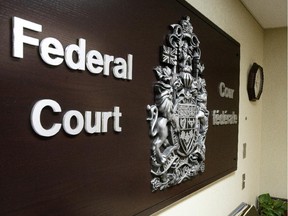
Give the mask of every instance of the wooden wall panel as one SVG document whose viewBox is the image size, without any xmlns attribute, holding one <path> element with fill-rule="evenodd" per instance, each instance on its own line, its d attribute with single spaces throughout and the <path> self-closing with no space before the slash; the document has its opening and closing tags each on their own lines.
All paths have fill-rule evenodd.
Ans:
<svg viewBox="0 0 288 216">
<path fill-rule="evenodd" d="M 183 1 L 169 0 L 149 0 L 141 1 L 125 0 L 117 1 L 113 0 L 81 1 L 72 0 L 54 1 L 23 1 L 12 0 L 0 2 L 0 54 L 0 95 L 1 99 L 0 116 L 1 149 L 0 154 L 0 214 L 12 216 L 65 215 L 147 215 L 212 182 L 237 169 L 238 124 L 226 126 L 213 126 L 210 112 L 209 127 L 206 143 L 206 168 L 205 172 L 181 184 L 162 191 L 151 192 L 150 155 L 150 142 L 146 106 L 153 103 L 153 85 L 156 80 L 152 69 L 159 64 L 159 48 L 165 41 L 165 37 L 169 32 L 169 25 L 177 23 L 185 16 L 189 15 L 195 32 L 199 38 L 202 55 L 201 60 L 205 65 L 205 77 L 207 84 L 209 110 L 225 110 L 239 112 L 239 71 L 240 45 L 216 26 Z M 133 54 L 133 77 L 132 81 L 115 79 L 113 76 L 93 75 L 86 70 L 81 72 L 69 69 L 64 63 L 58 66 L 50 66 L 43 62 L 36 46 L 24 45 L 24 59 L 19 59 L 12 56 L 12 19 L 15 16 L 43 25 L 42 33 L 25 30 L 25 34 L 42 40 L 47 37 L 53 37 L 59 40 L 65 48 L 68 44 L 75 44 L 80 37 L 86 39 L 86 51 L 94 49 L 102 53 L 126 58 L 127 54 Z M 43 138 L 34 132 L 30 122 L 30 116 L 33 105 L 41 99 L 52 99 L 58 102 L 63 110 L 61 114 L 53 115 L 51 109 L 46 109 L 43 114 L 43 124 L 48 127 L 62 119 L 64 113 L 70 110 L 79 110 L 82 114 L 86 111 L 112 111 L 114 106 L 119 106 L 122 116 L 120 122 L 123 131 L 119 133 L 114 132 L 110 120 L 107 133 L 91 135 L 83 132 L 76 136 L 69 136 L 62 130 L 53 137 Z M 220 97 L 217 89 L 221 81 L 235 90 L 233 101 Z"/>
</svg>

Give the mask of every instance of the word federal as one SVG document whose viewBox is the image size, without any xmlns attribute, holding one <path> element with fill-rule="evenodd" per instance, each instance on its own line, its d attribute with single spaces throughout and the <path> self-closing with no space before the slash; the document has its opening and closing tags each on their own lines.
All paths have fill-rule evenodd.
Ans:
<svg viewBox="0 0 288 216">
<path fill-rule="evenodd" d="M 221 111 L 217 110 L 213 110 L 212 113 L 212 125 L 230 125 L 237 124 L 238 120 L 238 117 L 237 115 L 233 110 L 231 114 L 227 113 L 227 110 L 219 112 Z"/>
<path fill-rule="evenodd" d="M 58 66 L 64 61 L 69 68 L 73 70 L 85 71 L 86 67 L 90 73 L 95 74 L 103 73 L 104 76 L 109 76 L 111 69 L 115 78 L 120 79 L 132 80 L 133 55 L 129 54 L 127 56 L 127 61 L 123 58 L 105 54 L 103 56 L 98 50 L 91 50 L 86 53 L 86 40 L 80 37 L 77 44 L 70 44 L 65 49 L 59 40 L 52 37 L 48 37 L 41 40 L 30 36 L 24 35 L 24 30 L 28 30 L 36 32 L 42 32 L 42 25 L 26 20 L 17 17 L 13 17 L 13 45 L 12 56 L 18 58 L 24 58 L 24 44 L 39 47 L 39 52 L 42 59 L 47 65 Z"/>
</svg>

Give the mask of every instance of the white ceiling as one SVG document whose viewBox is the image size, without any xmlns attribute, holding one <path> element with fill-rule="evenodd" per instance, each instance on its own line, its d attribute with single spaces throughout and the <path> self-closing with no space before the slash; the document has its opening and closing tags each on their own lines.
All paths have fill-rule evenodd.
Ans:
<svg viewBox="0 0 288 216">
<path fill-rule="evenodd" d="M 258 22 L 264 29 L 268 28 L 287 27 L 287 0 L 240 0 L 248 10 L 254 17 Z"/>
</svg>

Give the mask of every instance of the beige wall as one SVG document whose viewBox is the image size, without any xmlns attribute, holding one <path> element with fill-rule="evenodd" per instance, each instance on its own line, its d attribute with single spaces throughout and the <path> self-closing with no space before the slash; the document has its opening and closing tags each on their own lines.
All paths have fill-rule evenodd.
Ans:
<svg viewBox="0 0 288 216">
<path fill-rule="evenodd" d="M 215 182 L 175 203 L 154 215 L 167 216 L 173 216 L 177 215 L 204 216 L 210 215 L 217 216 L 226 216 L 242 202 L 246 202 L 251 204 L 255 204 L 256 198 L 261 192 L 269 192 L 273 195 L 287 197 L 287 154 L 285 158 L 287 151 L 287 45 L 284 44 L 283 33 L 284 30 L 271 30 L 264 31 L 242 4 L 237 0 L 186 0 L 193 6 L 214 23 L 235 39 L 241 44 L 240 77 L 240 83 L 238 153 L 238 167 L 237 171 Z M 250 68 L 254 61 L 264 67 L 265 79 L 265 86 L 263 95 L 259 101 L 255 102 L 249 102 L 246 88 L 247 84 L 247 76 Z M 247 155 L 246 159 L 242 159 L 243 143 L 247 143 Z M 241 187 L 242 175 L 244 172 L 246 175 L 246 187 L 243 191 Z M 275 47 L 278 43 L 279 39 L 283 45 Z M 275 67 L 279 76 L 275 76 Z M 276 53 L 281 50 L 281 57 Z M 274 64 L 269 64 L 271 59 Z M 286 47 L 286 54 L 283 53 Z M 272 174 L 273 178 L 269 178 Z M 273 52 L 269 53 L 271 49 Z"/>
<path fill-rule="evenodd" d="M 262 134 L 262 147 L 261 174 L 260 189 L 261 193 L 269 192 L 274 196 L 283 197 L 287 198 L 287 28 L 279 28 L 273 29 L 265 30 L 264 43 L 264 58 L 265 82 L 263 96 L 263 110 L 262 117 L 263 115 Z"/>
</svg>

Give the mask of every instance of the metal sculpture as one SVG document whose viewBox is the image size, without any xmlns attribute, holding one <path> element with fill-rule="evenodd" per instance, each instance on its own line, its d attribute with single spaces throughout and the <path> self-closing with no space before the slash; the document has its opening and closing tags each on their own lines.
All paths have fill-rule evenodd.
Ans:
<svg viewBox="0 0 288 216">
<path fill-rule="evenodd" d="M 190 22 L 190 17 L 180 20 L 180 24 L 171 24 L 172 31 L 167 37 L 167 44 L 162 47 L 161 65 L 154 68 L 157 80 L 154 86 L 155 104 L 147 106 L 151 140 L 152 147 L 151 154 L 152 191 L 161 190 L 171 186 L 176 185 L 196 175 L 205 170 L 205 141 L 208 128 L 208 120 L 209 112 L 207 109 L 207 98 L 206 83 L 203 77 L 204 65 L 200 63 L 201 53 L 199 46 L 200 42 L 197 37 Z"/>
</svg>

